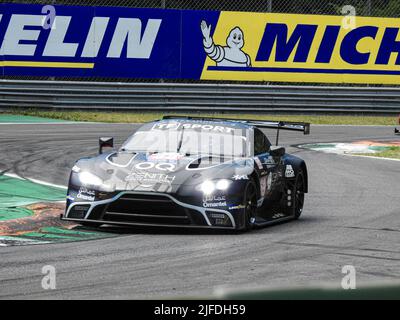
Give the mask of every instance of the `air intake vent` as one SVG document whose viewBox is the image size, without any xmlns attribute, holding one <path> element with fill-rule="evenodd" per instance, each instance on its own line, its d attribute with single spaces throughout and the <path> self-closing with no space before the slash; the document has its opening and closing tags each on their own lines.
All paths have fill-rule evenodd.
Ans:
<svg viewBox="0 0 400 320">
<path fill-rule="evenodd" d="M 90 207 L 90 205 L 76 205 L 72 207 L 68 214 L 68 218 L 83 219 L 85 219 L 84 218 Z"/>
<path fill-rule="evenodd" d="M 186 212 L 186 209 L 178 205 L 168 197 L 157 195 L 131 194 L 125 194 L 117 200 L 108 205 L 105 211 L 103 218 L 106 221 L 113 221 L 139 223 L 150 224 L 160 224 L 181 225 L 190 224 L 190 220 Z"/>
</svg>

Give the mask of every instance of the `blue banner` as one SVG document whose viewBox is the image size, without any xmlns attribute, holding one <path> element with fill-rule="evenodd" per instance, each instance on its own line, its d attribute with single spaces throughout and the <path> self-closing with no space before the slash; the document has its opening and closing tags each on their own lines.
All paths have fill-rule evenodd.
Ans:
<svg viewBox="0 0 400 320">
<path fill-rule="evenodd" d="M 0 73 L 4 75 L 102 77 L 154 78 L 255 81 L 345 83 L 400 84 L 400 51 L 398 18 L 355 17 L 268 13 L 176 10 L 110 7 L 52 6 L 13 4 L 0 4 Z"/>
<path fill-rule="evenodd" d="M 54 15 L 49 8 L 40 5 L 0 4 L 0 70 L 3 75 L 66 76 L 89 77 L 171 78 L 183 78 L 200 79 L 206 56 L 203 47 L 200 26 L 202 19 L 206 18 L 216 24 L 220 12 L 108 7 L 54 6 Z"/>
</svg>

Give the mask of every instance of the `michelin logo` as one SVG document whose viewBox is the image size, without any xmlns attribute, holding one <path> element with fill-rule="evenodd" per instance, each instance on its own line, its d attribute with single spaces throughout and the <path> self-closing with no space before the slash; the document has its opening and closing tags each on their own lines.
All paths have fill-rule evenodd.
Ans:
<svg viewBox="0 0 400 320">
<path fill-rule="evenodd" d="M 204 49 L 208 56 L 210 58 L 215 61 L 217 66 L 228 67 L 251 67 L 251 59 L 249 55 L 245 53 L 242 49 L 244 45 L 244 35 L 242 30 L 238 27 L 233 28 L 230 32 L 227 38 L 226 42 L 226 46 L 215 45 L 213 40 L 211 36 L 211 25 L 207 25 L 206 21 L 202 20 L 200 27 L 203 35 L 203 43 Z"/>
<path fill-rule="evenodd" d="M 65 42 L 70 32 L 70 24 L 72 20 L 73 16 L 60 16 L 54 17 L 54 27 L 50 29 L 47 40 L 43 48 L 39 48 L 39 39 L 44 36 L 40 34 L 48 31 L 44 29 L 45 25 L 46 16 L 38 15 L 12 14 L 10 18 L 3 39 L 0 38 L 0 55 L 19 56 L 34 57 L 37 53 L 37 51 L 41 51 L 43 57 L 78 57 L 79 53 L 81 58 L 94 58 L 98 57 L 101 46 L 106 45 L 108 48 L 106 58 L 120 58 L 126 46 L 126 58 L 137 59 L 149 59 L 153 50 L 154 44 L 157 38 L 162 21 L 161 19 L 149 19 L 143 22 L 138 18 L 119 18 L 115 26 L 110 21 L 110 17 L 93 17 L 90 26 L 89 30 L 83 30 L 82 33 L 87 34 L 86 39 L 80 39 L 80 42 Z M 112 31 L 111 43 L 103 43 L 106 37 L 106 33 Z M 0 13 L 0 22 L 2 22 L 3 15 Z M 44 27 L 41 29 L 32 29 L 36 27 Z M 81 52 L 78 50 L 79 46 L 83 48 Z M 115 30 L 110 30 L 112 25 Z"/>
</svg>

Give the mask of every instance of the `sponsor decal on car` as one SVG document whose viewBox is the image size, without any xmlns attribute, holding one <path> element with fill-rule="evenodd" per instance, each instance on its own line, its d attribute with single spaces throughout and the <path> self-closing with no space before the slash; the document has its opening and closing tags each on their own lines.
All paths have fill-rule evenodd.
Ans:
<svg viewBox="0 0 400 320">
<path fill-rule="evenodd" d="M 224 196 L 205 196 L 203 199 L 203 207 L 209 208 L 214 207 L 223 207 L 227 206 L 226 197 Z"/>
<path fill-rule="evenodd" d="M 175 180 L 175 176 L 171 176 L 167 174 L 159 173 L 150 173 L 146 172 L 142 173 L 135 172 L 130 174 L 125 178 L 126 183 L 127 182 L 134 182 L 149 183 L 153 184 L 160 183 L 165 183 L 170 184 Z"/>
<path fill-rule="evenodd" d="M 80 187 L 80 188 L 76 197 L 80 199 L 81 199 L 89 201 L 94 201 L 95 199 L 95 192 L 94 190 L 90 190 L 85 187 Z"/>
<path fill-rule="evenodd" d="M 249 179 L 248 175 L 235 175 L 231 178 L 234 180 L 249 180 Z"/>
<path fill-rule="evenodd" d="M 267 180 L 267 189 L 269 192 L 272 188 L 273 179 L 273 175 L 272 173 L 268 175 Z"/>
<path fill-rule="evenodd" d="M 204 131 L 208 131 L 224 133 L 232 133 L 235 129 L 231 127 L 221 126 L 217 126 L 212 124 L 190 123 L 174 122 L 172 123 L 157 123 L 151 128 L 154 130 L 169 130 L 173 129 L 177 130 L 181 128 L 188 129 Z"/>
<path fill-rule="evenodd" d="M 263 165 L 261 161 L 258 157 L 256 157 L 254 158 L 255 162 L 260 170 L 263 170 Z"/>
<path fill-rule="evenodd" d="M 270 156 L 266 159 L 265 164 L 266 164 L 268 169 L 275 166 L 276 164 L 276 163 L 272 156 Z"/>
<path fill-rule="evenodd" d="M 229 210 L 235 210 L 244 209 L 245 207 L 245 205 L 241 204 L 239 205 L 229 207 Z"/>
<path fill-rule="evenodd" d="M 259 182 L 260 180 L 260 192 L 262 197 L 264 197 L 267 190 L 267 176 L 262 176 L 264 177 L 260 177 Z"/>
<path fill-rule="evenodd" d="M 146 162 L 143 162 L 135 164 L 134 168 L 138 170 L 145 170 L 156 169 L 160 171 L 165 171 L 174 172 L 176 169 L 176 165 L 172 163 L 160 163 Z"/>
<path fill-rule="evenodd" d="M 291 178 L 295 177 L 295 173 L 292 167 L 292 165 L 286 165 L 285 176 L 287 178 Z"/>
</svg>

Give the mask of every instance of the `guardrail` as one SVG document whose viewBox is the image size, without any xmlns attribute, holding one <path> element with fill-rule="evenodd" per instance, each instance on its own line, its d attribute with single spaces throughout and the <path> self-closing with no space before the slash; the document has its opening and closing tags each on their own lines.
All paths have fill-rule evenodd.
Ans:
<svg viewBox="0 0 400 320">
<path fill-rule="evenodd" d="M 321 113 L 396 114 L 400 113 L 400 88 L 342 87 L 262 85 L 210 84 L 156 83 L 77 82 L 64 81 L 0 80 L 0 108 L 44 108 L 94 110 L 120 110 L 163 111 L 244 112 Z"/>
</svg>

